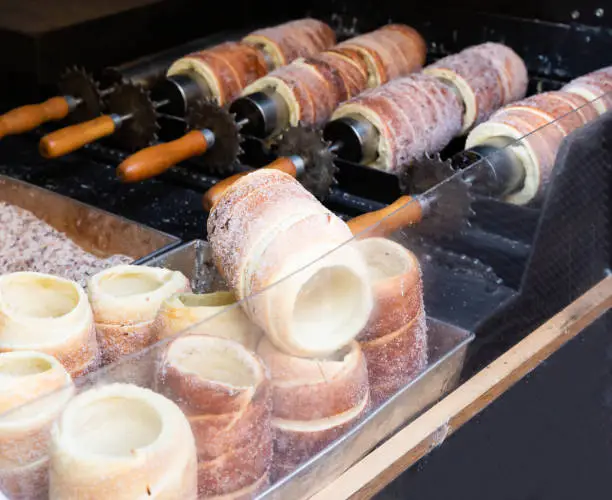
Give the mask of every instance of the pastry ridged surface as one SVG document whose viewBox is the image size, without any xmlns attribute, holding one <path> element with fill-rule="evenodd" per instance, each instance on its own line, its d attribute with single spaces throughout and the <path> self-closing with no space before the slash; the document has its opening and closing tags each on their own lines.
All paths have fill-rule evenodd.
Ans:
<svg viewBox="0 0 612 500">
<path fill-rule="evenodd" d="M 424 40 L 418 32 L 409 26 L 396 24 L 391 24 L 369 33 L 352 38 L 337 45 L 332 49 L 354 58 L 359 57 L 366 63 L 368 70 L 368 87 L 375 87 L 391 80 L 419 70 L 425 62 L 426 50 L 426 45 Z"/>
<path fill-rule="evenodd" d="M 579 95 L 583 97 L 588 101 L 594 101 L 593 105 L 601 115 L 612 108 L 612 67 L 606 67 L 573 80 L 562 88 L 561 90 Z"/>
<path fill-rule="evenodd" d="M 307 18 L 288 22 L 274 27 L 266 28 L 254 31 L 244 38 L 243 42 L 259 47 L 269 55 L 277 68 L 290 63 L 294 60 L 301 57 L 308 57 L 327 49 L 334 45 L 336 40 L 334 31 L 326 24 L 316 19 Z"/>
<path fill-rule="evenodd" d="M 206 82 L 207 86 L 212 93 L 212 97 L 222 106 L 230 102 L 240 95 L 241 90 L 252 82 L 265 75 L 268 71 L 264 57 L 260 51 L 248 44 L 239 42 L 227 42 L 214 47 L 190 54 L 174 62 L 168 70 L 168 76 L 172 75 L 193 72 Z"/>
<path fill-rule="evenodd" d="M 597 117 L 598 113 L 593 106 L 588 105 L 588 101 L 579 95 L 561 91 L 554 91 L 536 95 L 509 105 L 499 110 L 486 122 L 475 128 L 468 136 L 466 142 L 467 148 L 479 145 L 495 143 L 501 138 L 515 141 L 509 146 L 522 163 L 526 172 L 524 184 L 519 191 L 510 195 L 508 201 L 518 204 L 525 204 L 541 198 L 550 179 L 556 156 L 562 141 L 571 132 Z"/>
<path fill-rule="evenodd" d="M 396 172 L 414 160 L 429 152 L 440 151 L 461 129 L 462 109 L 459 99 L 448 86 L 433 77 L 421 74 L 417 74 L 395 80 L 375 89 L 368 90 L 343 104 L 334 112 L 332 119 L 355 115 L 368 121 L 377 129 L 379 137 L 378 158 L 369 166 L 390 172 Z"/>
<path fill-rule="evenodd" d="M 322 449 L 357 423 L 369 408 L 369 397 L 368 376 L 365 359 L 357 342 L 327 358 L 319 359 L 298 358 L 279 351 L 268 339 L 263 338 L 257 351 L 270 370 L 274 404 L 272 424 L 276 438 L 272 471 L 273 480 L 279 479 Z"/>
<path fill-rule="evenodd" d="M 198 456 L 198 491 L 201 498 L 236 493 L 255 484 L 268 473 L 272 457 L 272 436 L 271 422 L 272 402 L 268 371 L 259 358 L 240 344 L 231 340 L 208 335 L 186 335 L 175 340 L 170 344 L 164 354 L 158 375 L 158 389 L 167 394 L 178 403 L 188 417 L 195 438 Z"/>
<path fill-rule="evenodd" d="M 487 43 L 480 45 L 469 47 L 461 52 L 442 58 L 424 69 L 425 73 L 436 77 L 453 85 L 461 96 L 464 106 L 463 133 L 487 119 L 495 110 L 508 103 L 524 97 L 527 85 L 526 67 L 520 57 L 507 47 L 500 44 Z"/>
<path fill-rule="evenodd" d="M 348 344 L 365 324 L 372 306 L 371 295 L 364 262 L 356 251 L 343 243 L 351 239 L 352 235 L 347 225 L 322 205 L 292 177 L 282 172 L 271 169 L 260 169 L 238 180 L 224 193 L 211 212 L 208 221 L 208 234 L 216 265 L 239 298 L 250 298 L 241 304 L 247 314 L 268 336 L 277 347 L 293 355 L 312 356 L 329 354 Z M 316 329 L 317 335 L 310 334 L 311 327 Z M 278 285 L 267 290 L 274 282 Z"/>
<path fill-rule="evenodd" d="M 375 307 L 368 323 L 357 338 L 367 361 L 371 399 L 374 406 L 382 403 L 410 382 L 426 367 L 428 356 L 426 321 L 420 265 L 415 255 L 401 245 L 388 239 L 375 237 L 358 241 L 355 244 L 366 260 L 371 278 L 375 301 Z"/>
</svg>

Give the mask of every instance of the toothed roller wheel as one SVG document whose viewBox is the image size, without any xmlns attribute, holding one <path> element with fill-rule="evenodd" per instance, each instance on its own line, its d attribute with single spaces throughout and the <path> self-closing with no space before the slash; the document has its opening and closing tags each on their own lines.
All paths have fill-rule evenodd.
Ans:
<svg viewBox="0 0 612 500">
<path fill-rule="evenodd" d="M 207 129 L 213 132 L 215 139 L 214 146 L 201 157 L 201 161 L 207 170 L 223 175 L 231 173 L 236 165 L 239 156 L 242 152 L 241 147 L 242 137 L 234 116 L 228 112 L 226 108 L 220 107 L 212 100 L 206 100 L 200 99 L 193 103 L 187 115 L 187 122 L 190 129 L 195 130 Z"/>
<path fill-rule="evenodd" d="M 286 130 L 278 141 L 276 151 L 279 156 L 289 156 L 296 155 L 301 157 L 305 163 L 305 171 L 298 179 L 304 187 L 320 200 L 325 199 L 330 192 L 332 185 L 336 184 L 335 174 L 338 170 L 334 163 L 335 156 L 329 149 L 330 144 L 325 141 L 321 131 L 309 126 L 300 125 Z"/>
<path fill-rule="evenodd" d="M 426 154 L 423 158 L 414 161 L 408 166 L 403 169 L 399 175 L 400 188 L 403 193 L 408 194 L 422 193 L 437 185 L 455 174 L 456 170 L 450 160 L 443 160 L 439 154 Z"/>
<path fill-rule="evenodd" d="M 104 105 L 101 90 L 98 83 L 93 76 L 82 68 L 74 66 L 65 70 L 60 76 L 58 83 L 59 94 L 63 96 L 69 96 L 83 100 L 68 116 L 68 120 L 72 123 L 78 123 L 90 120 L 99 116 L 104 112 Z"/>
<path fill-rule="evenodd" d="M 147 147 L 156 140 L 159 127 L 157 120 L 157 113 L 149 91 L 140 85 L 124 81 L 116 86 L 108 101 L 108 112 L 120 116 L 133 115 L 129 118 L 124 120 L 112 136 L 112 141 L 120 147 L 133 151 Z"/>
</svg>

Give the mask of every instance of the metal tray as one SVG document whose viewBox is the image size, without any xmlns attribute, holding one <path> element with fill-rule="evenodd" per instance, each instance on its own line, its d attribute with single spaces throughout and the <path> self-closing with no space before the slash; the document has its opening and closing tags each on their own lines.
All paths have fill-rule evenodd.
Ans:
<svg viewBox="0 0 612 500">
<path fill-rule="evenodd" d="M 434 318 L 428 318 L 429 364 L 424 372 L 381 406 L 371 413 L 359 424 L 340 438 L 261 494 L 258 499 L 297 499 L 310 497 L 325 485 L 340 475 L 358 460 L 399 429 L 438 400 L 457 385 L 466 356 L 468 344 L 475 338 L 472 333 Z M 142 259 L 139 264 L 180 270 L 191 280 L 193 289 L 199 292 L 209 292 L 226 288 L 212 261 L 211 249 L 206 241 L 196 240 L 181 245 L 160 255 Z"/>
<path fill-rule="evenodd" d="M 5 202 L 32 212 L 37 217 L 65 234 L 83 249 L 101 258 L 105 258 L 120 254 L 136 259 L 170 249 L 181 242 L 178 238 L 102 210 L 93 207 L 43 188 L 2 175 L 0 175 L 0 201 Z"/>
</svg>

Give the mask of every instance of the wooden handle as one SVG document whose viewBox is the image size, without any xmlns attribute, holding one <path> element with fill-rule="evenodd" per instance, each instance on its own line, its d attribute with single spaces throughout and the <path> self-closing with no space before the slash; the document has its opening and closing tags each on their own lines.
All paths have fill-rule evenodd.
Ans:
<svg viewBox="0 0 612 500">
<path fill-rule="evenodd" d="M 203 206 L 206 211 L 210 211 L 229 187 L 235 182 L 241 178 L 249 174 L 251 172 L 242 172 L 223 179 L 209 189 L 205 194 L 203 198 Z M 296 177 L 297 173 L 296 168 L 292 161 L 289 158 L 283 157 L 277 159 L 271 163 L 261 168 L 274 169 L 279 170 L 292 176 L 292 177 Z"/>
<path fill-rule="evenodd" d="M 39 104 L 23 106 L 10 111 L 0 117 L 0 138 L 9 135 L 14 135 L 26 132 L 34 129 L 46 122 L 61 119 L 67 116 L 70 111 L 70 107 L 67 100 L 63 97 L 54 97 L 44 102 Z"/>
<path fill-rule="evenodd" d="M 39 150 L 42 156 L 49 158 L 55 158 L 72 152 L 82 147 L 103 137 L 111 135 L 117 129 L 112 117 L 104 115 L 95 119 L 61 129 L 44 136 L 39 143 Z"/>
<path fill-rule="evenodd" d="M 364 214 L 349 220 L 348 225 L 354 235 L 367 230 L 363 237 L 383 236 L 387 236 L 400 229 L 417 223 L 421 221 L 423 214 L 422 206 L 417 200 L 409 196 L 402 196 L 388 206 L 382 209 Z M 367 229 L 376 224 L 378 224 L 375 228 Z"/>
<path fill-rule="evenodd" d="M 204 154 L 208 148 L 208 144 L 204 135 L 201 131 L 195 130 L 176 140 L 144 149 L 125 159 L 117 168 L 117 176 L 124 182 L 138 182 L 158 175 L 166 171 L 178 163 L 192 157 Z"/>
</svg>

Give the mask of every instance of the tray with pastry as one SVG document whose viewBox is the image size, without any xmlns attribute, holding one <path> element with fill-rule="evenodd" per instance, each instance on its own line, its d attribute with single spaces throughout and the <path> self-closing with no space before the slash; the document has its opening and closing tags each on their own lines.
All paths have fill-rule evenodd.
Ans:
<svg viewBox="0 0 612 500">
<path fill-rule="evenodd" d="M 33 272 L 6 273 L 0 279 L 0 410 L 0 490 L 9 498 L 263 498 L 301 498 L 312 494 L 457 384 L 472 333 L 427 314 L 422 292 L 427 276 L 402 233 L 384 237 L 364 232 L 354 237 L 350 226 L 328 210 L 292 177 L 276 170 L 263 169 L 237 180 L 217 201 L 208 220 L 208 241 L 195 241 L 133 264 L 117 264 L 89 276 L 85 288 L 69 279 Z"/>
</svg>

